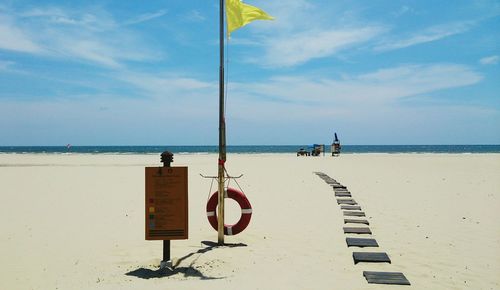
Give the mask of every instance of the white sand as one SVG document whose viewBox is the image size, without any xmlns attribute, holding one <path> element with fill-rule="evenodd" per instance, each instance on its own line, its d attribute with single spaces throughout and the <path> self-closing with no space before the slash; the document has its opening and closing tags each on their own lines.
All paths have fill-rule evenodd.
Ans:
<svg viewBox="0 0 500 290">
<path fill-rule="evenodd" d="M 217 234 L 208 224 L 205 214 L 205 206 L 211 183 L 198 174 L 216 175 L 217 155 L 176 155 L 174 166 L 189 166 L 189 240 L 172 242 L 172 256 L 180 259 L 177 272 L 160 278 L 154 278 L 162 255 L 162 242 L 144 240 L 144 166 L 159 166 L 159 155 L 86 155 L 0 154 L 0 289 L 269 289 L 500 289 L 500 154 L 346 154 L 339 157 L 296 157 L 292 154 L 229 155 L 227 167 L 232 175 L 246 174 L 239 182 L 255 209 L 250 226 L 241 234 L 225 238 L 233 247 L 213 247 L 202 241 L 217 242 Z M 373 235 L 380 245 L 377 250 L 388 252 L 393 264 L 353 264 L 352 252 L 368 250 L 347 247 L 343 231 L 343 217 L 332 190 L 314 171 L 324 172 L 349 188 L 354 198 L 367 214 Z M 368 284 L 362 275 L 363 270 L 403 272 L 413 286 L 389 286 Z M 228 201 L 228 220 L 234 222 L 238 207 Z"/>
</svg>

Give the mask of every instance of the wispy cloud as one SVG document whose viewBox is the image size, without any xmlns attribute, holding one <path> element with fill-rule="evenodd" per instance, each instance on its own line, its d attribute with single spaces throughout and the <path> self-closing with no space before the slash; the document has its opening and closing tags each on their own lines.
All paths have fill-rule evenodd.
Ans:
<svg viewBox="0 0 500 290">
<path fill-rule="evenodd" d="M 112 67 L 119 67 L 120 65 L 117 54 L 113 53 L 119 51 L 111 47 L 107 46 L 101 43 L 94 40 L 87 40 L 75 39 L 73 42 L 68 39 L 59 39 L 61 44 L 59 48 L 62 54 L 66 53 L 72 56 L 76 56 L 77 58 L 97 63 L 105 66 Z"/>
<path fill-rule="evenodd" d="M 329 104 L 349 104 L 353 103 L 370 105 L 377 104 L 382 104 L 404 98 L 434 92 L 440 90 L 466 86 L 476 84 L 482 80 L 482 76 L 467 66 L 452 64 L 433 64 L 431 65 L 406 65 L 378 70 L 374 72 L 337 79 L 323 78 L 313 79 L 302 76 L 298 77 L 276 77 L 267 82 L 259 83 L 234 85 L 234 87 L 248 96 L 252 95 L 262 99 L 304 103 Z"/>
<path fill-rule="evenodd" d="M 266 66 L 281 67 L 289 67 L 303 64 L 311 60 L 321 58 L 332 56 L 339 52 L 355 45 L 363 43 L 373 38 L 383 32 L 382 27 L 362 27 L 360 28 L 317 30 L 307 31 L 275 38 L 269 38 L 266 45 L 264 58 L 258 60 L 261 64 L 263 60 Z"/>
<path fill-rule="evenodd" d="M 34 42 L 29 34 L 21 28 L 16 26 L 13 19 L 7 16 L 0 13 L 0 49 L 20 52 L 27 53 L 41 53 L 43 50 L 39 45 Z"/>
<path fill-rule="evenodd" d="M 232 82 L 229 86 L 230 103 L 235 104 L 248 102 L 253 103 L 259 107 L 269 104 L 289 104 L 286 106 L 311 106 L 315 108 L 332 105 L 349 108 L 360 107 L 384 106 L 388 103 L 397 102 L 406 98 L 434 93 L 438 91 L 478 84 L 484 77 L 468 66 L 444 63 L 442 64 L 411 64 L 380 69 L 375 71 L 356 75 L 345 75 L 341 78 L 294 76 L 274 76 L 267 81 L 242 83 Z M 187 76 L 182 76 L 165 73 L 161 74 L 127 72 L 113 77 L 140 91 L 140 95 L 163 99 L 180 100 L 192 97 L 198 97 L 204 99 L 209 95 L 216 95 L 218 84 Z"/>
<path fill-rule="evenodd" d="M 384 41 L 379 45 L 375 47 L 375 50 L 381 51 L 385 51 L 399 49 L 408 47 L 424 43 L 435 41 L 454 35 L 462 33 L 467 31 L 474 26 L 474 22 L 468 21 L 462 22 L 457 22 L 433 26 L 408 36 L 397 39 L 389 39 Z"/>
<path fill-rule="evenodd" d="M 7 71 L 9 68 L 11 66 L 15 63 L 11 61 L 1 61 L 0 59 L 0 71 Z"/>
<path fill-rule="evenodd" d="M 17 62 L 6 60 L 7 61 L 1 60 L 0 60 L 0 73 L 17 74 L 15 75 L 22 76 L 28 76 L 32 74 L 28 71 L 20 69 Z"/>
<path fill-rule="evenodd" d="M 185 17 L 188 21 L 193 22 L 201 22 L 206 20 L 206 18 L 200 11 L 196 10 L 191 10 Z"/>
<path fill-rule="evenodd" d="M 165 9 L 163 9 L 156 12 L 149 13 L 145 13 L 137 16 L 125 22 L 124 24 L 127 25 L 137 24 L 152 20 L 163 16 L 167 14 L 167 10 Z"/>
<path fill-rule="evenodd" d="M 191 77 L 179 76 L 168 74 L 159 74 L 139 73 L 127 72 L 114 77 L 139 89 L 148 95 L 154 97 L 167 97 L 184 98 L 184 97 L 206 92 L 216 92 L 218 87 L 218 83 L 213 83 L 200 80 Z"/>
<path fill-rule="evenodd" d="M 259 21 L 246 28 L 250 36 L 242 40 L 239 33 L 234 34 L 234 43 L 241 45 L 259 45 L 263 50 L 264 54 L 254 58 L 248 57 L 244 59 L 249 62 L 256 63 L 265 67 L 276 68 L 283 68 L 303 65 L 312 60 L 330 57 L 334 56 L 347 49 L 362 45 L 383 34 L 386 30 L 383 25 L 364 20 L 359 22 L 349 9 L 342 9 L 342 4 L 322 5 L 314 1 L 302 0 L 290 0 L 284 5 L 278 1 L 258 1 L 253 3 L 275 17 L 275 21 Z M 251 32 L 259 32 L 254 34 Z M 257 35 L 259 37 L 251 37 Z"/>
<path fill-rule="evenodd" d="M 122 66 L 125 61 L 144 61 L 161 58 L 161 54 L 153 52 L 137 33 L 119 25 L 112 15 L 101 9 L 66 10 L 58 7 L 49 7 L 45 8 L 37 8 L 13 14 L 18 16 L 7 17 L 0 14 L 0 49 L 5 49 L 34 54 L 43 54 L 53 57 L 66 58 L 75 61 L 91 63 L 110 68 L 117 68 Z M 134 19 L 134 23 L 140 23 L 164 15 L 166 11 L 162 10 L 155 13 L 141 15 Z"/>
<path fill-rule="evenodd" d="M 252 23 L 252 27 L 257 27 L 257 30 L 275 34 L 277 31 L 284 32 L 288 32 L 308 30 L 317 26 L 322 26 L 319 22 L 323 22 L 319 17 L 318 12 L 315 8 L 314 4 L 307 0 L 288 0 L 285 5 L 279 1 L 256 1 L 251 3 L 264 10 L 275 18 L 275 21 L 267 23 L 259 23 L 261 22 Z M 312 15 L 316 16 L 315 21 L 307 21 Z"/>
<path fill-rule="evenodd" d="M 480 59 L 479 62 L 480 64 L 487 65 L 495 65 L 499 63 L 500 59 L 500 57 L 498 55 L 494 55 L 494 56 L 485 57 Z"/>
<path fill-rule="evenodd" d="M 111 68 L 115 68 L 122 67 L 124 61 L 145 61 L 160 58 L 159 54 L 152 51 L 140 42 L 140 38 L 138 38 L 132 33 L 120 35 L 112 35 L 113 33 L 109 33 L 97 34 L 86 31 L 74 31 L 74 33 L 68 34 L 60 30 L 51 31 L 50 43 L 48 38 L 42 40 L 51 50 L 56 56 L 70 58 L 77 61 L 88 62 Z"/>
<path fill-rule="evenodd" d="M 85 10 L 86 9 L 74 10 L 69 10 L 53 6 L 48 7 L 39 7 L 18 13 L 19 15 L 20 21 L 25 20 L 29 20 L 39 25 L 40 30 L 42 27 L 49 28 L 60 24 L 60 28 L 71 27 L 78 27 L 87 31 L 108 31 L 117 28 L 118 25 L 111 15 L 105 11 L 97 8 Z"/>
</svg>

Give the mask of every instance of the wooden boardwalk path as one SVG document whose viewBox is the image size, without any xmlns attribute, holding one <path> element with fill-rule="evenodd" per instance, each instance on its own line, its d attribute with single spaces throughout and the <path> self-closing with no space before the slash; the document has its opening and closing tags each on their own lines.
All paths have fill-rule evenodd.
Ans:
<svg viewBox="0 0 500 290">
<path fill-rule="evenodd" d="M 336 201 L 342 211 L 343 216 L 350 217 L 366 217 L 365 212 L 361 211 L 361 207 L 352 197 L 352 193 L 343 185 L 323 172 L 313 172 L 333 188 Z M 411 285 L 403 273 L 399 272 L 369 271 L 363 271 L 363 275 L 370 284 L 405 285 Z M 354 264 L 363 263 L 373 264 L 374 263 L 391 263 L 391 260 L 386 252 L 352 252 Z M 360 238 L 346 237 L 346 241 L 347 247 L 379 247 L 378 242 L 372 238 Z M 372 235 L 372 230 L 368 227 L 343 227 L 344 234 Z M 370 225 L 369 221 L 365 219 L 345 218 L 344 224 Z"/>
</svg>

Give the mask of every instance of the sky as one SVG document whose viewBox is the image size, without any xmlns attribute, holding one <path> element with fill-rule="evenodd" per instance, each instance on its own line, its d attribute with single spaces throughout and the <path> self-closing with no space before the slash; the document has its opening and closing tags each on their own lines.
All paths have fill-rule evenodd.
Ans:
<svg viewBox="0 0 500 290">
<path fill-rule="evenodd" d="M 226 122 L 228 145 L 287 145 L 321 143 L 330 144 L 336 131 L 343 144 L 365 145 L 394 144 L 500 144 L 500 1 L 482 0 L 429 1 L 289 0 L 245 0 L 275 17 L 274 21 L 256 21 L 232 33 L 226 48 L 227 98 Z M 0 146 L 33 145 L 218 145 L 219 30 L 219 0 L 92 1 L 3 0 L 0 4 Z"/>
</svg>

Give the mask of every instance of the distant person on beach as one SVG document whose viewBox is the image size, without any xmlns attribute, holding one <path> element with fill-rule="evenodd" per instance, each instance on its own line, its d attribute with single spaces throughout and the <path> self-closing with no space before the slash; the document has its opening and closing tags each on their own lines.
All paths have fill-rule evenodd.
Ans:
<svg viewBox="0 0 500 290">
<path fill-rule="evenodd" d="M 332 156 L 338 156 L 340 153 L 341 147 L 340 142 L 338 138 L 336 131 L 334 134 L 334 141 L 332 145 Z"/>
</svg>

